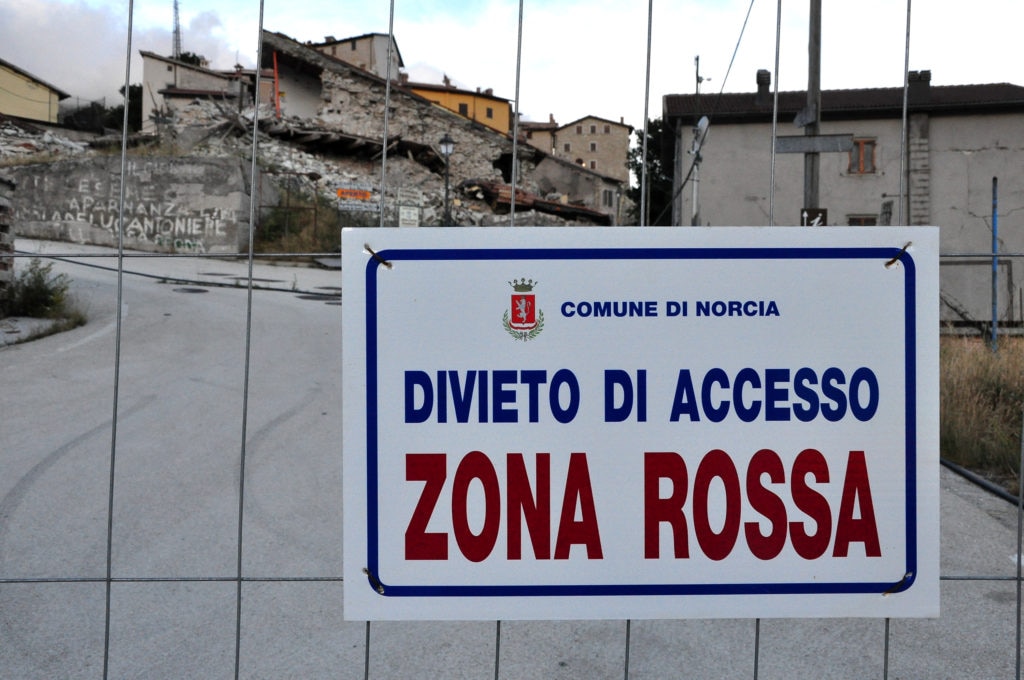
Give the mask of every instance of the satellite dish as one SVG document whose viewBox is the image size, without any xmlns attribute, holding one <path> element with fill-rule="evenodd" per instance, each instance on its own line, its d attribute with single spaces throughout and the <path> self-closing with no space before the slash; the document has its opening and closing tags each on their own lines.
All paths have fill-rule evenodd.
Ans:
<svg viewBox="0 0 1024 680">
<path fill-rule="evenodd" d="M 702 116 L 699 120 L 694 128 L 694 139 L 691 153 L 698 154 L 707 136 L 710 122 L 707 116 Z"/>
</svg>

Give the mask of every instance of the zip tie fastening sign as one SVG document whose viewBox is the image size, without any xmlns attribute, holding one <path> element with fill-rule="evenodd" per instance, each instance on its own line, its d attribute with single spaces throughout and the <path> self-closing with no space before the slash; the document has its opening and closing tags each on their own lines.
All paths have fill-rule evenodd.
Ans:
<svg viewBox="0 0 1024 680">
<path fill-rule="evenodd" d="M 901 590 L 904 585 L 913 577 L 913 572 L 906 572 L 901 580 L 885 591 L 882 594 L 883 597 L 893 594 Z"/>
<path fill-rule="evenodd" d="M 388 269 L 392 268 L 394 265 L 386 260 L 374 250 L 370 246 L 368 243 L 364 243 L 364 247 L 367 252 L 369 252 L 372 257 L 381 264 Z"/>
<path fill-rule="evenodd" d="M 909 240 L 902 248 L 898 254 L 886 262 L 885 268 L 890 268 L 897 263 L 900 258 L 904 255 L 912 244 Z"/>
<path fill-rule="evenodd" d="M 384 586 L 367 567 L 364 567 L 362 571 L 366 575 L 377 592 L 382 595 L 385 593 Z"/>
</svg>

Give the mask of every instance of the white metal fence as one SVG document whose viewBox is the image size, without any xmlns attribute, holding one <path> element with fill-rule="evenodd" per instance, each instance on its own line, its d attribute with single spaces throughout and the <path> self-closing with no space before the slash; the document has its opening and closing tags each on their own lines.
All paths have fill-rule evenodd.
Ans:
<svg viewBox="0 0 1024 680">
<path fill-rule="evenodd" d="M 939 620 L 768 620 L 437 623 L 356 623 L 342 621 L 340 467 L 340 364 L 310 364 L 304 342 L 323 347 L 309 357 L 340 355 L 340 308 L 328 286 L 281 280 L 260 290 L 260 279 L 272 277 L 250 245 L 239 289 L 209 289 L 227 263 L 201 255 L 163 256 L 84 249 L 42 252 L 90 286 L 114 294 L 112 327 L 78 329 L 70 341 L 0 350 L 0 676 L 13 678 L 96 677 L 295 678 L 597 678 L 1020 677 L 1020 508 L 943 473 L 942 616 Z M 164 355 L 159 339 L 187 345 L 198 334 L 175 299 L 199 286 L 220 296 L 212 318 L 223 320 L 222 362 L 205 355 L 191 373 L 195 393 L 163 390 L 183 370 L 181 353 Z M 147 273 L 169 283 L 154 294 L 134 292 L 125 300 L 125 280 Z M 300 309 L 268 300 L 293 292 L 323 297 Z M 159 410 L 160 432 L 139 429 L 136 414 Z M 153 275 L 152 261 L 178 266 L 187 258 L 193 269 Z M 81 359 L 76 351 L 100 337 L 100 351 Z M 115 282 L 112 289 L 81 273 L 88 268 Z M 138 78 L 129 69 L 133 47 L 127 40 L 125 85 Z M 144 327 L 124 344 L 126 318 Z M 283 337 L 268 331 L 277 322 L 297 330 Z M 53 428 L 32 426 L 41 413 Z M 519 2 L 520 49 L 525 3 Z M 387 180 L 386 153 L 381 162 L 382 183 Z M 655 19 L 652 2 L 648 5 L 648 28 Z M 260 137 L 252 132 L 254 160 Z M 18 260 L 41 254 L 21 251 Z"/>
</svg>

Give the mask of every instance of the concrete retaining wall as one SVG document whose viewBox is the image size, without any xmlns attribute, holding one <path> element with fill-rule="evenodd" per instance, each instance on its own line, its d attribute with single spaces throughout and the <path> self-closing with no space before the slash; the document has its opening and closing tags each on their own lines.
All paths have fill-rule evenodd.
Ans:
<svg viewBox="0 0 1024 680">
<path fill-rule="evenodd" d="M 249 199 L 245 174 L 238 160 L 222 158 L 137 157 L 129 159 L 125 186 L 124 244 L 126 248 L 157 252 L 214 253 L 237 253 L 248 248 Z M 9 167 L 6 172 L 18 183 L 18 190 L 11 200 L 13 209 L 10 221 L 18 236 L 100 245 L 118 245 L 121 160 L 118 156 Z"/>
<path fill-rule="evenodd" d="M 0 177 L 0 288 L 7 286 L 14 276 L 13 257 L 5 256 L 13 252 L 14 236 L 11 227 L 11 198 L 15 188 L 15 183 L 4 177 Z"/>
</svg>

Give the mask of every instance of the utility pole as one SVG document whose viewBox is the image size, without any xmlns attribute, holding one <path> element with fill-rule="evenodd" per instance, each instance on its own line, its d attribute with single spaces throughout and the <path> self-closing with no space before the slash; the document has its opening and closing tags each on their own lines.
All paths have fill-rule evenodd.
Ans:
<svg viewBox="0 0 1024 680">
<path fill-rule="evenodd" d="M 702 136 L 707 127 L 707 118 L 702 116 L 693 129 L 693 140 L 690 151 L 694 155 L 692 181 L 692 197 L 691 226 L 699 226 L 700 222 L 699 197 L 700 167 L 702 160 L 700 152 L 703 141 Z M 694 60 L 696 77 L 695 98 L 699 115 L 701 113 L 700 100 L 700 87 L 705 78 L 700 75 L 700 58 L 698 54 Z"/>
<path fill-rule="evenodd" d="M 809 58 L 808 83 L 806 109 L 808 120 L 803 132 L 807 136 L 816 136 L 820 133 L 821 110 L 821 83 L 820 79 L 821 63 L 821 0 L 810 0 L 809 42 L 808 47 Z M 820 156 L 819 152 L 809 152 L 804 155 L 804 208 L 819 209 L 819 190 Z"/>
</svg>

